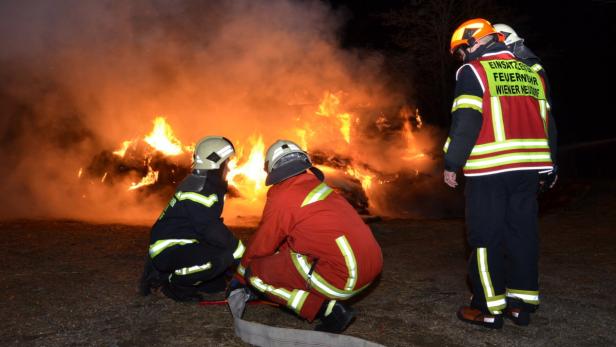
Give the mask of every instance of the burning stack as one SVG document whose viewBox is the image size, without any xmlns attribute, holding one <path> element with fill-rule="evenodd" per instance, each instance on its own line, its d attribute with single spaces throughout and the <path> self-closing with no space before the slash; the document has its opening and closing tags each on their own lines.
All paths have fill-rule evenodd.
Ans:
<svg viewBox="0 0 616 347">
<path fill-rule="evenodd" d="M 94 157 L 85 170 L 80 169 L 79 177 L 85 176 L 92 181 L 97 180 L 106 185 L 126 184 L 127 191 L 136 191 L 142 196 L 156 195 L 161 197 L 161 205 L 165 203 L 172 194 L 178 183 L 190 172 L 191 156 L 194 145 L 185 146 L 175 135 L 171 127 L 163 117 L 156 117 L 152 132 L 140 139 L 124 141 L 121 148 L 114 151 L 104 150 Z M 397 180 L 400 176 L 399 172 L 391 173 L 384 173 L 349 154 L 341 154 L 337 147 L 326 150 L 310 148 L 312 129 L 308 126 L 294 130 L 300 139 L 299 143 L 308 149 L 314 164 L 326 174 L 327 183 L 343 195 L 360 214 L 368 215 L 375 202 L 370 201 L 369 195 L 377 183 L 381 185 Z M 229 164 L 229 173 L 227 177 L 230 184 L 229 198 L 237 198 L 249 203 L 263 204 L 267 188 L 264 184 L 266 174 L 263 169 L 265 147 L 262 136 L 256 136 L 249 139 L 250 146 L 246 148 L 236 141 L 236 155 Z M 406 147 L 401 155 L 405 161 L 421 159 L 424 155 L 415 148 L 416 144 L 412 134 L 411 118 L 415 119 L 415 128 L 421 127 L 421 119 L 417 112 L 411 113 L 404 107 L 397 124 L 392 124 L 383 116 L 378 118 L 373 126 L 383 135 L 389 136 L 393 133 L 402 134 Z M 312 127 L 337 124 L 340 138 L 348 145 L 351 141 L 351 130 L 358 121 L 351 113 L 340 111 L 340 98 L 337 94 L 326 93 L 315 114 L 320 117 L 327 117 L 331 123 L 319 122 Z M 414 176 L 420 174 L 415 168 Z"/>
</svg>

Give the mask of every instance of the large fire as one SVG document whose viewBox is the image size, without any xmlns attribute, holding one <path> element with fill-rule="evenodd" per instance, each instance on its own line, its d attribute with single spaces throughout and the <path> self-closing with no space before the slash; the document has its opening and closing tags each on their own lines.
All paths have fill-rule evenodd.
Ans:
<svg viewBox="0 0 616 347">
<path fill-rule="evenodd" d="M 281 134 L 280 138 L 288 138 L 298 143 L 312 154 L 314 163 L 334 182 L 334 186 L 350 200 L 357 200 L 354 204 L 358 210 L 366 212 L 370 202 L 370 195 L 376 184 L 388 183 L 389 176 L 365 163 L 360 162 L 353 158 L 350 149 L 354 144 L 352 135 L 359 119 L 356 115 L 343 109 L 342 92 L 336 93 L 326 92 L 320 102 L 315 107 L 312 118 L 308 117 L 298 118 L 302 123 L 298 127 Z M 161 170 L 171 171 L 172 176 L 177 178 L 170 181 L 176 185 L 188 171 L 188 162 L 194 148 L 194 143 L 186 145 L 176 136 L 171 125 L 163 116 L 157 116 L 153 121 L 153 127 L 150 133 L 140 138 L 122 141 L 120 148 L 111 153 L 120 160 L 131 160 L 140 164 L 143 169 L 137 170 L 139 174 L 130 176 L 138 179 L 125 183 L 127 191 L 136 191 L 156 185 L 162 177 L 170 177 L 169 173 L 161 173 Z M 228 164 L 229 169 L 227 180 L 233 188 L 231 197 L 242 200 L 244 204 L 259 207 L 263 205 L 266 193 L 264 164 L 265 144 L 263 134 L 256 132 L 245 141 L 234 139 L 236 152 Z M 399 114 L 401 118 L 400 135 L 405 146 L 400 155 L 402 161 L 413 162 L 424 156 L 413 134 L 413 127 L 421 128 L 421 117 L 416 109 L 414 113 L 409 107 L 403 107 Z M 312 146 L 318 138 L 316 129 L 326 129 L 337 147 L 325 152 Z M 374 126 L 381 130 L 392 126 L 386 118 L 378 117 Z M 105 170 L 100 181 L 104 183 L 109 174 Z M 173 164 L 160 166 L 160 159 Z M 78 178 L 83 177 L 83 169 L 79 169 Z M 359 195 L 348 190 L 360 190 Z M 180 167 L 185 167 L 183 172 Z"/>
</svg>

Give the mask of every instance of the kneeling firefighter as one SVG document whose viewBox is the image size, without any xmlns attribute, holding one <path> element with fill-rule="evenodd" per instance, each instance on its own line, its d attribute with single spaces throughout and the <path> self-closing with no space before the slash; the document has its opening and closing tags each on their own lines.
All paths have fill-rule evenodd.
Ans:
<svg viewBox="0 0 616 347">
<path fill-rule="evenodd" d="M 147 296 L 153 287 L 162 286 L 162 292 L 168 297 L 178 301 L 201 301 L 200 291 L 211 293 L 222 292 L 226 289 L 225 270 L 238 262 L 245 249 L 243 245 L 227 228 L 220 217 L 223 211 L 224 199 L 228 187 L 226 177 L 228 160 L 234 153 L 234 147 L 227 138 L 216 136 L 207 136 L 195 146 L 192 171 L 179 185 L 176 192 L 151 229 L 150 245 L 145 268 L 140 285 L 142 294 Z"/>
<path fill-rule="evenodd" d="M 348 202 L 325 183 L 323 173 L 312 165 L 308 155 L 295 143 L 285 140 L 278 140 L 267 150 L 265 168 L 267 174 L 266 185 L 272 185 L 267 194 L 267 199 L 260 225 L 250 242 L 238 268 L 238 276 L 233 280 L 243 284 L 249 283 L 250 288 L 271 300 L 285 306 L 309 321 L 320 320 L 315 330 L 337 333 L 343 332 L 355 316 L 354 310 L 341 302 L 354 296 L 367 287 L 381 273 L 383 262 L 381 250 L 371 231 Z"/>
</svg>

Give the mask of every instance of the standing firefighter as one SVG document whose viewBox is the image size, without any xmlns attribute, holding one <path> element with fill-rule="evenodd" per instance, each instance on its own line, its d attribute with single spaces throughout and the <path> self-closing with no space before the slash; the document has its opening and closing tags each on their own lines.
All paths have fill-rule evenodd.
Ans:
<svg viewBox="0 0 616 347">
<path fill-rule="evenodd" d="M 492 328 L 502 328 L 504 314 L 518 325 L 527 325 L 539 302 L 538 279 L 537 191 L 539 186 L 539 171 L 552 170 L 551 149 L 547 139 L 554 140 L 553 128 L 543 80 L 535 71 L 515 57 L 502 42 L 504 38 L 485 19 L 471 19 L 455 29 L 451 41 L 451 53 L 463 58 L 464 64 L 457 72 L 455 95 L 452 111 L 453 116 L 449 139 L 445 145 L 445 183 L 452 187 L 457 187 L 456 172 L 462 168 L 466 179 L 466 220 L 469 243 L 472 249 L 469 265 L 469 275 L 472 285 L 473 295 L 470 305 L 461 307 L 457 314 L 462 321 Z"/>
<path fill-rule="evenodd" d="M 269 190 L 260 226 L 252 238 L 238 269 L 240 283 L 248 282 L 252 288 L 273 301 L 282 304 L 309 321 L 320 320 L 315 330 L 337 333 L 343 332 L 355 316 L 354 310 L 341 302 L 352 297 L 367 287 L 380 274 L 382 267 L 382 256 L 380 248 L 368 227 L 348 202 L 323 182 L 324 176 L 317 168 L 313 167 L 307 154 L 295 143 L 285 140 L 279 140 L 267 149 L 265 168 L 267 172 L 266 185 L 273 185 Z"/>
<path fill-rule="evenodd" d="M 226 285 L 223 273 L 242 256 L 244 249 L 242 242 L 235 238 L 223 223 L 221 218 L 227 186 L 226 177 L 228 160 L 234 153 L 233 145 L 227 138 L 216 136 L 207 136 L 195 146 L 192 171 L 179 185 L 176 192 L 152 228 L 148 258 L 141 284 L 142 295 L 148 295 L 152 287 L 162 286 L 162 292 L 168 297 L 178 301 L 200 301 L 202 296 L 197 292 L 224 292 Z"/>
<path fill-rule="evenodd" d="M 530 50 L 524 43 L 524 39 L 519 36 L 513 28 L 506 24 L 494 24 L 493 28 L 505 36 L 504 42 L 508 49 L 514 54 L 516 58 L 522 61 L 541 76 L 544 82 L 546 97 L 548 101 L 548 107 L 551 103 L 550 92 L 550 84 L 545 70 L 541 64 L 541 59 Z M 553 169 L 540 172 L 540 191 L 545 191 L 553 187 L 558 177 L 557 174 L 556 155 L 556 129 L 554 121 L 548 121 L 550 138 L 548 139 L 551 151 L 551 158 L 553 162 Z M 553 118 L 553 113 L 550 108 L 549 116 Z"/>
</svg>

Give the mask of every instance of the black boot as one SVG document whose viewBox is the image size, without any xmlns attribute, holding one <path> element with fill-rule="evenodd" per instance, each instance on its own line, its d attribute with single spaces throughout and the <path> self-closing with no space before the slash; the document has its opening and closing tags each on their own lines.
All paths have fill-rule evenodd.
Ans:
<svg viewBox="0 0 616 347">
<path fill-rule="evenodd" d="M 339 302 L 334 300 L 330 300 L 325 302 L 321 308 L 317 316 L 322 322 L 315 327 L 315 330 L 339 334 L 343 332 L 348 327 L 355 317 L 355 310 L 346 306 Z"/>
<path fill-rule="evenodd" d="M 160 288 L 165 280 L 165 275 L 157 270 L 154 266 L 149 255 L 146 255 L 145 263 L 143 272 L 139 282 L 139 292 L 142 296 L 146 296 L 150 295 L 153 289 Z"/>
</svg>

